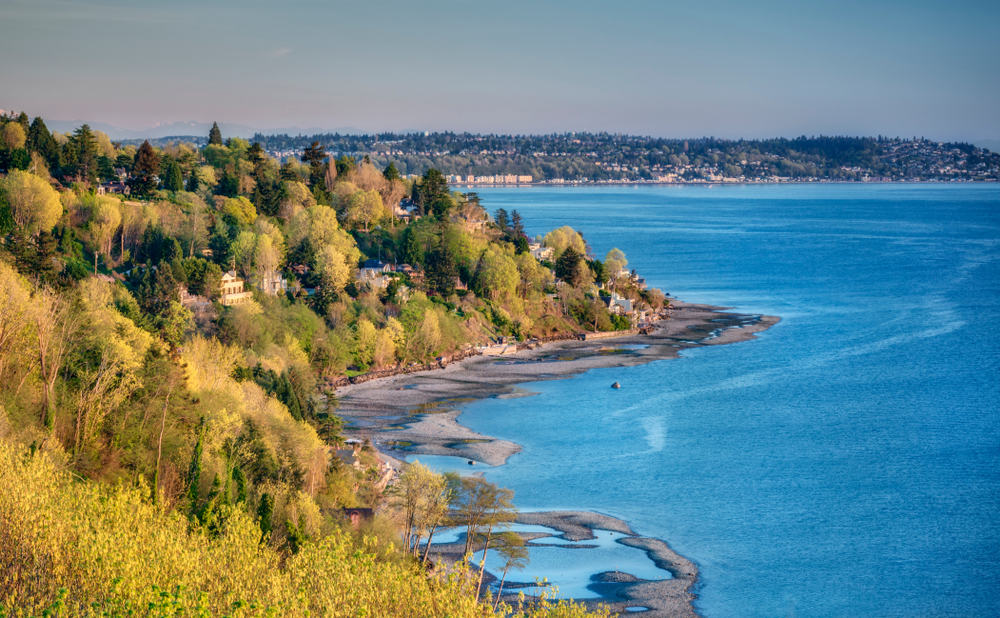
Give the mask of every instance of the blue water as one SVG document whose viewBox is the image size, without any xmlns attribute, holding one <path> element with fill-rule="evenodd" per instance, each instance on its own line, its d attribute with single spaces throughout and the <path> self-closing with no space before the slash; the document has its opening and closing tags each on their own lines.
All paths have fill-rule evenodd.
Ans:
<svg viewBox="0 0 1000 618">
<path fill-rule="evenodd" d="M 717 187 L 624 187 L 480 190 L 486 207 L 521 211 L 531 235 L 568 223 L 581 231 L 598 256 L 618 246 L 649 282 L 685 300 L 734 306 L 741 311 L 779 315 L 783 321 L 752 342 L 684 351 L 683 358 L 624 369 L 603 369 L 565 380 L 525 385 L 537 396 L 467 404 L 460 421 L 477 431 L 522 443 L 525 450 L 498 468 L 477 467 L 488 479 L 513 489 L 521 508 L 588 508 L 623 518 L 640 534 L 663 538 L 702 568 L 697 609 L 706 616 L 1000 615 L 1000 192 L 999 186 L 887 185 L 793 185 Z"/>
<path fill-rule="evenodd" d="M 619 543 L 625 535 L 619 532 L 596 529 L 593 539 L 575 541 L 564 539 L 558 530 L 539 525 L 514 524 L 508 529 L 520 533 L 539 533 L 547 535 L 528 542 L 530 562 L 523 568 L 508 571 L 506 583 L 517 582 L 527 584 L 545 582 L 550 592 L 555 589 L 560 598 L 597 599 L 601 595 L 589 588 L 596 562 L 600 571 L 620 571 L 645 579 L 655 580 L 672 578 L 670 573 L 655 566 L 643 552 Z M 454 543 L 465 538 L 466 528 L 447 528 L 435 534 L 434 543 Z M 499 577 L 502 573 L 505 561 L 498 552 L 491 550 L 486 555 L 486 569 Z M 536 594 L 542 591 L 540 586 L 519 587 L 527 593 Z M 480 550 L 473 555 L 471 563 L 478 566 L 484 555 Z M 494 582 L 493 591 L 498 591 L 499 583 Z"/>
</svg>

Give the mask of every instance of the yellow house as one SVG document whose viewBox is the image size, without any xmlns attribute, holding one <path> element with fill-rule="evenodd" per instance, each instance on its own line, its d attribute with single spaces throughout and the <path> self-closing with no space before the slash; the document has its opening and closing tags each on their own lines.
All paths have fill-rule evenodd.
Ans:
<svg viewBox="0 0 1000 618">
<path fill-rule="evenodd" d="M 229 306 L 239 304 L 247 301 L 252 298 L 252 293 L 248 291 L 244 291 L 244 281 L 236 276 L 235 271 L 229 271 L 222 276 L 221 283 L 221 294 L 220 301 L 222 305 Z"/>
</svg>

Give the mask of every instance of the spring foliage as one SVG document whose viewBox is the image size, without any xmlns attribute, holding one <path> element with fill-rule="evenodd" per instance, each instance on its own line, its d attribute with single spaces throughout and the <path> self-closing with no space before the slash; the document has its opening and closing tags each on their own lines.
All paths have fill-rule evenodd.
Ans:
<svg viewBox="0 0 1000 618">
<path fill-rule="evenodd" d="M 60 615 L 123 615 L 132 613 L 156 616 L 187 614 L 245 616 L 492 616 L 492 608 L 469 592 L 473 581 L 456 573 L 427 574 L 367 539 L 356 540 L 338 529 L 315 542 L 306 541 L 295 555 L 287 558 L 261 541 L 261 530 L 249 515 L 237 509 L 227 509 L 216 532 L 191 527 L 186 517 L 150 502 L 146 487 L 108 486 L 77 482 L 49 456 L 20 449 L 0 437 L 0 557 L 0 615 L 25 616 L 47 612 Z M 580 605 L 544 601 L 515 609 L 500 605 L 501 615 L 589 616 Z"/>
</svg>

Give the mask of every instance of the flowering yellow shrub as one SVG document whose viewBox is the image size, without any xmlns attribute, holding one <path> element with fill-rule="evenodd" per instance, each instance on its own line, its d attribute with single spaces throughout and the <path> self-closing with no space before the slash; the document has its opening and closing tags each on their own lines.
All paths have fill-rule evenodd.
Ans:
<svg viewBox="0 0 1000 618">
<path fill-rule="evenodd" d="M 221 531 L 213 536 L 190 528 L 186 519 L 146 500 L 147 488 L 114 487 L 75 480 L 44 454 L 28 455 L 28 451 L 0 438 L 0 584 L 0 615 L 113 615 L 346 616 L 443 616 L 466 617 L 494 615 L 490 606 L 475 599 L 472 585 L 456 574 L 429 575 L 368 539 L 357 544 L 339 530 L 315 542 L 307 542 L 297 554 L 288 557 L 260 542 L 260 530 L 248 515 L 237 509 L 226 511 Z M 587 615 L 581 605 L 545 602 L 530 609 L 533 614 L 570 617 Z M 526 615 L 501 605 L 501 615 Z"/>
</svg>

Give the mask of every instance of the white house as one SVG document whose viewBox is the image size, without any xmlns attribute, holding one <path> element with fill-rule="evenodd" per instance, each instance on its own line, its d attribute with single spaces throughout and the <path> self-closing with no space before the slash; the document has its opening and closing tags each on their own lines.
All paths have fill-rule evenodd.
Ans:
<svg viewBox="0 0 1000 618">
<path fill-rule="evenodd" d="M 264 276 L 260 282 L 260 288 L 265 294 L 272 295 L 284 294 L 288 288 L 288 284 L 286 279 L 280 276 L 278 272 L 274 271 Z"/>
<path fill-rule="evenodd" d="M 614 314 L 619 315 L 630 315 L 633 311 L 632 301 L 617 294 L 617 293 L 613 293 L 607 300 L 609 311 Z"/>
<path fill-rule="evenodd" d="M 386 288 L 389 282 L 388 273 L 393 271 L 392 265 L 380 261 L 375 259 L 369 259 L 364 262 L 359 270 L 358 281 L 363 284 L 367 284 L 374 288 Z"/>
<path fill-rule="evenodd" d="M 528 244 L 530 253 L 536 260 L 543 261 L 551 260 L 554 252 L 551 247 L 544 247 L 539 243 L 536 242 Z"/>
</svg>

